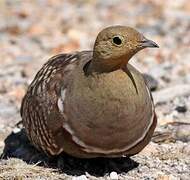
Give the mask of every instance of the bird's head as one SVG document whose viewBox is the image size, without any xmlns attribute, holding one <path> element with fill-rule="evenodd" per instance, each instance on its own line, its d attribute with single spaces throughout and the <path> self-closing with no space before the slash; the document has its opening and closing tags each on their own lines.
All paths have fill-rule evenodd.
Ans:
<svg viewBox="0 0 190 180">
<path fill-rule="evenodd" d="M 134 29 L 130 27 L 122 26 L 112 26 L 102 30 L 98 35 L 95 42 L 93 52 L 93 59 L 91 65 L 95 70 L 95 71 L 104 72 L 108 72 L 116 70 L 121 68 L 127 64 L 129 60 L 134 54 L 143 49 L 149 47 L 158 47 L 158 45 L 154 42 L 146 38 L 140 33 Z"/>
</svg>

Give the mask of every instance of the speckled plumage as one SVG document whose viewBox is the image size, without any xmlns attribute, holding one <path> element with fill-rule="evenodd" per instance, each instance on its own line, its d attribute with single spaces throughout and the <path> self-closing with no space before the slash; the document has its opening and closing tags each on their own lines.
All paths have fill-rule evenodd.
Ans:
<svg viewBox="0 0 190 180">
<path fill-rule="evenodd" d="M 74 156 L 87 158 L 94 157 L 119 157 L 125 155 L 129 156 L 137 153 L 143 149 L 150 140 L 156 125 L 156 118 L 151 94 L 141 73 L 128 63 L 129 59 L 137 52 L 144 48 L 139 46 L 138 42 L 145 43 L 145 38 L 141 34 L 131 28 L 121 26 L 111 27 L 99 34 L 94 47 L 94 53 L 86 51 L 70 54 L 62 54 L 52 57 L 42 68 L 37 74 L 27 91 L 22 103 L 21 114 L 27 134 L 32 143 L 38 148 L 51 155 L 57 155 L 64 152 Z M 127 37 L 122 43 L 125 43 L 123 47 L 110 44 L 110 38 L 117 35 Z M 108 56 L 108 50 L 102 51 L 106 46 L 110 51 Z M 151 40 L 151 47 L 157 47 Z M 130 47 L 126 44 L 129 40 Z M 134 47 L 130 46 L 133 41 Z"/>
</svg>

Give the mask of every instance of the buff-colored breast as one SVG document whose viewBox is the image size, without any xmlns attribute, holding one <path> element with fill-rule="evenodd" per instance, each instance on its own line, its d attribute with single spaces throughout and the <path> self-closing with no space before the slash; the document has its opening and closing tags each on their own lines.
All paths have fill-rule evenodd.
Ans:
<svg viewBox="0 0 190 180">
<path fill-rule="evenodd" d="M 138 144 L 145 136 L 149 130 L 153 120 L 153 107 L 150 95 L 142 76 L 137 70 L 130 65 L 127 65 L 127 71 L 119 70 L 109 73 L 95 74 L 91 76 L 85 76 L 81 68 L 79 68 L 69 77 L 75 81 L 70 80 L 66 90 L 64 102 L 64 114 L 66 115 L 64 127 L 72 136 L 73 141 L 80 146 L 81 146 L 83 151 L 90 153 L 111 154 L 124 152 Z"/>
</svg>

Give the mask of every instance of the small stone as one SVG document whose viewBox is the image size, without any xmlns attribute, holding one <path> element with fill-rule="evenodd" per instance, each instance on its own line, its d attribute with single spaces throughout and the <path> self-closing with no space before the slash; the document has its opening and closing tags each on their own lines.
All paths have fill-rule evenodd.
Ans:
<svg viewBox="0 0 190 180">
<path fill-rule="evenodd" d="M 175 110 L 180 113 L 185 113 L 187 111 L 187 107 L 184 105 L 180 105 L 176 107 Z"/>
<path fill-rule="evenodd" d="M 21 129 L 17 127 L 16 126 L 13 130 L 13 134 L 14 132 L 15 134 L 21 131 Z"/>
<path fill-rule="evenodd" d="M 188 124 L 183 124 L 178 126 L 177 125 L 175 132 L 176 130 L 175 136 L 177 137 L 174 137 L 178 140 L 185 142 L 189 142 L 190 140 L 190 125 Z"/>
<path fill-rule="evenodd" d="M 113 180 L 118 180 L 118 176 L 117 172 L 114 172 L 114 171 L 110 173 L 110 179 Z"/>
<path fill-rule="evenodd" d="M 172 175 L 161 175 L 155 180 L 180 180 L 180 178 L 178 178 Z"/>
<path fill-rule="evenodd" d="M 86 176 L 84 175 L 80 175 L 82 176 L 74 177 L 73 176 L 72 180 L 88 180 Z"/>
</svg>

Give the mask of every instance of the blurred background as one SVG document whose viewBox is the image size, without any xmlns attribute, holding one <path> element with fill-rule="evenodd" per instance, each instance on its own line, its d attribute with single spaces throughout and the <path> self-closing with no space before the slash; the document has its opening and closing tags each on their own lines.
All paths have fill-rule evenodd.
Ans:
<svg viewBox="0 0 190 180">
<path fill-rule="evenodd" d="M 148 73 L 151 77 L 154 84 L 154 90 L 153 95 L 155 99 L 156 109 L 158 116 L 158 123 L 157 132 L 162 134 L 166 132 L 167 138 L 156 139 L 157 142 L 174 142 L 179 141 L 184 145 L 189 145 L 190 139 L 190 53 L 190 0 L 102 0 L 4 0 L 0 0 L 0 103 L 0 147 L 3 148 L 5 138 L 14 128 L 15 123 L 21 120 L 19 113 L 20 104 L 23 97 L 29 84 L 40 67 L 52 56 L 59 53 L 65 53 L 84 50 L 91 50 L 95 39 L 98 32 L 107 26 L 114 25 L 122 25 L 131 26 L 143 33 L 148 38 L 156 42 L 161 47 L 158 49 L 146 49 L 140 52 L 131 59 L 130 63 L 134 64 L 142 73 Z"/>
</svg>

